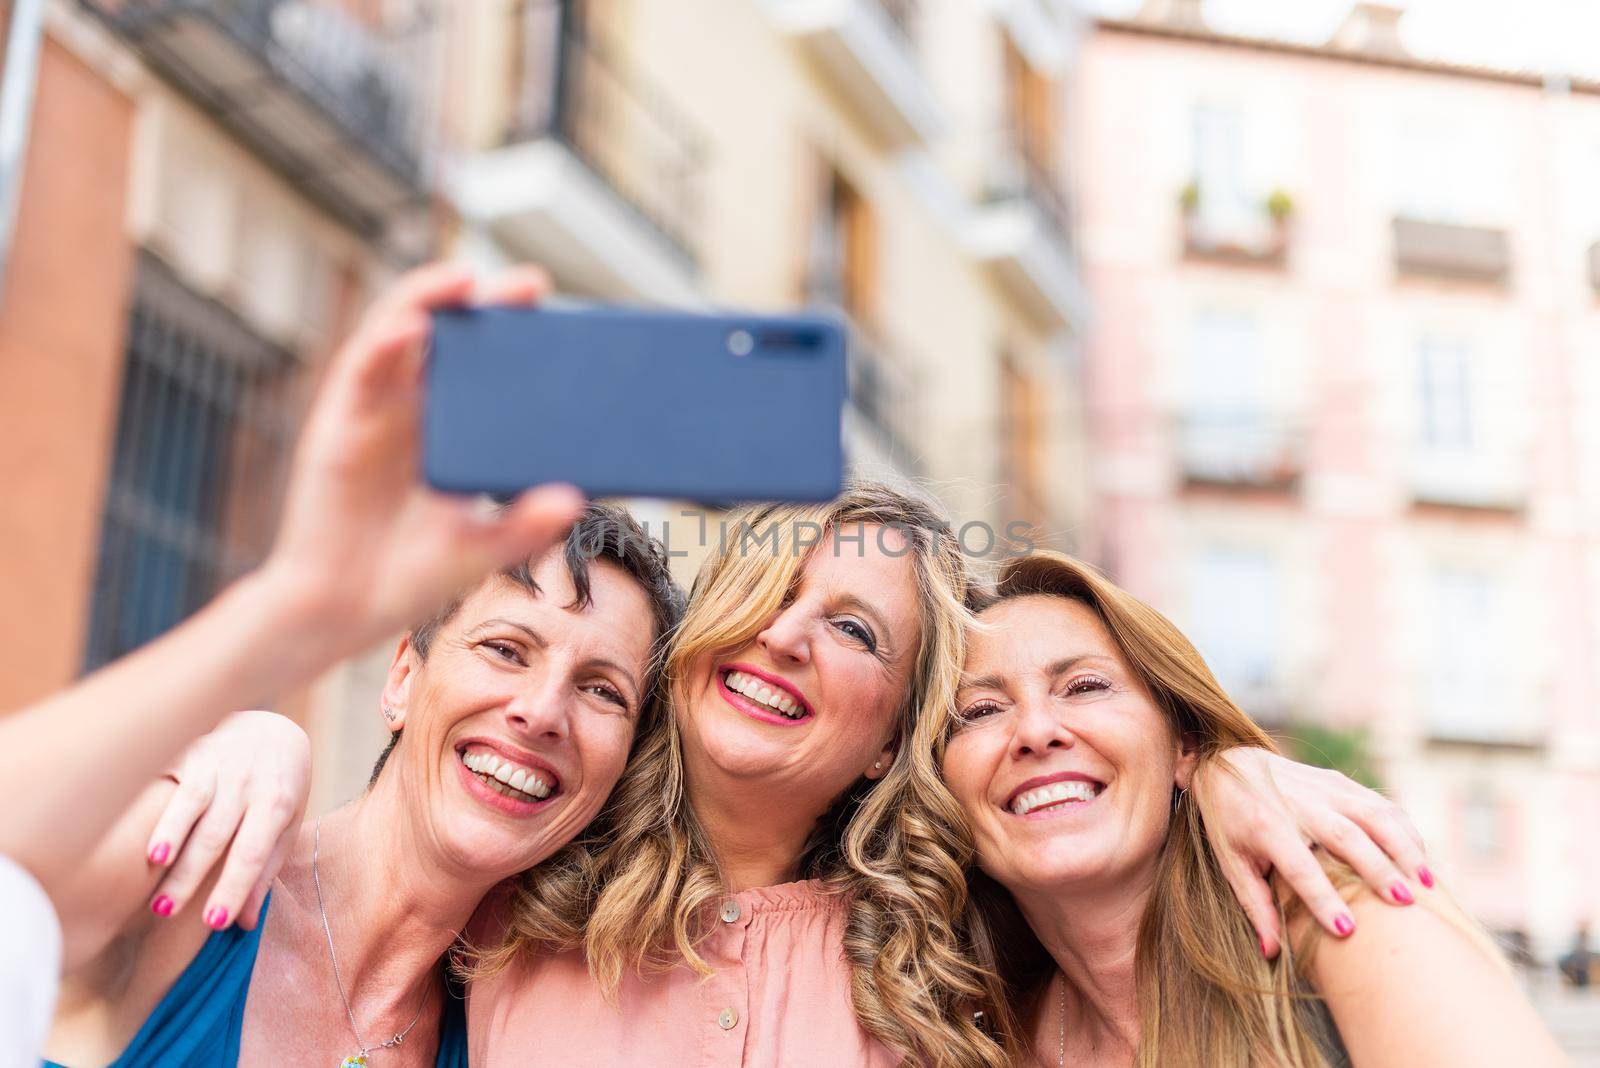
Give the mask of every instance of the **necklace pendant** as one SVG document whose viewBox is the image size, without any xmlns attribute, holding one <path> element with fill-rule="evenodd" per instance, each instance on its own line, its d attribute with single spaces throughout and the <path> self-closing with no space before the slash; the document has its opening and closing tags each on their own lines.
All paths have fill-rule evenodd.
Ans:
<svg viewBox="0 0 1600 1068">
<path fill-rule="evenodd" d="M 340 1068 L 367 1068 L 368 1062 L 364 1053 L 360 1053 L 348 1056 L 341 1063 Z"/>
</svg>

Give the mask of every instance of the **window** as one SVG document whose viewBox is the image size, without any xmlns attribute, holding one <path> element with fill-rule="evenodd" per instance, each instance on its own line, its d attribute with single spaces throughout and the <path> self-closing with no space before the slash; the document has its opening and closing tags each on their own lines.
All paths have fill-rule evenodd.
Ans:
<svg viewBox="0 0 1600 1068">
<path fill-rule="evenodd" d="M 1460 800 L 1460 821 L 1462 852 L 1477 863 L 1491 863 L 1502 860 L 1507 847 L 1506 818 L 1505 807 L 1488 783 L 1476 783 L 1469 788 Z"/>
<path fill-rule="evenodd" d="M 1430 638 L 1426 685 L 1430 731 L 1438 738 L 1493 742 L 1523 740 L 1526 725 L 1511 701 L 1513 695 L 1504 678 L 1509 667 L 1504 622 L 1505 607 L 1498 577 L 1485 571 L 1461 567 L 1436 567 L 1429 576 L 1426 601 Z"/>
<path fill-rule="evenodd" d="M 293 429 L 288 403 L 294 361 L 253 334 L 231 314 L 187 289 L 153 256 L 139 263 L 91 614 L 86 667 L 95 668 L 155 638 L 204 604 L 221 586 L 260 560 L 271 542 Z"/>
<path fill-rule="evenodd" d="M 1509 158 L 1491 132 L 1483 128 L 1456 124 L 1447 118 L 1432 116 L 1408 121 L 1397 131 L 1398 140 L 1394 154 L 1397 213 L 1407 218 L 1453 225 L 1493 225 L 1499 222 L 1510 183 Z"/>
<path fill-rule="evenodd" d="M 1419 346 L 1419 445 L 1429 453 L 1461 454 L 1472 453 L 1476 443 L 1473 422 L 1473 359 L 1467 344 L 1462 341 L 1432 337 L 1423 339 Z"/>
<path fill-rule="evenodd" d="M 1242 219 L 1253 221 L 1261 214 L 1259 201 L 1250 194 L 1245 176 L 1244 143 L 1244 118 L 1237 109 L 1207 105 L 1196 106 L 1193 117 L 1194 178 L 1199 210 L 1206 218 L 1225 223 Z"/>
<path fill-rule="evenodd" d="M 1265 364 L 1257 322 L 1250 316 L 1235 312 L 1209 311 L 1196 316 L 1192 324 L 1181 437 L 1182 459 L 1187 476 L 1196 480 L 1264 484 L 1276 482 L 1290 473 L 1285 466 L 1293 460 L 1285 452 L 1287 436 L 1267 404 Z"/>
<path fill-rule="evenodd" d="M 1056 138 L 1058 126 L 1054 101 L 1055 84 L 1052 79 L 1033 66 L 1007 35 L 1003 39 L 1006 86 L 1008 105 L 1007 119 L 1015 147 L 1029 171 L 1052 185 L 1056 178 Z"/>
<path fill-rule="evenodd" d="M 1223 687 L 1245 704 L 1270 696 L 1281 681 L 1279 657 L 1280 614 L 1279 577 L 1275 559 L 1268 551 L 1254 548 L 1212 547 L 1201 551 L 1195 560 L 1191 592 L 1190 635 Z"/>
<path fill-rule="evenodd" d="M 807 287 L 809 298 L 837 305 L 857 324 L 870 327 L 875 321 L 875 294 L 876 229 L 870 206 L 835 168 L 825 165 L 818 209 L 814 215 L 810 242 Z"/>
<path fill-rule="evenodd" d="M 1043 521 L 1042 473 L 1040 469 L 1043 456 L 1043 429 L 1040 408 L 1041 391 L 1033 376 L 1008 352 L 1000 360 L 1001 384 L 1001 423 L 1002 433 L 1001 480 L 1010 498 L 1008 503 L 1014 514 L 1006 517 L 1036 523 Z"/>
</svg>

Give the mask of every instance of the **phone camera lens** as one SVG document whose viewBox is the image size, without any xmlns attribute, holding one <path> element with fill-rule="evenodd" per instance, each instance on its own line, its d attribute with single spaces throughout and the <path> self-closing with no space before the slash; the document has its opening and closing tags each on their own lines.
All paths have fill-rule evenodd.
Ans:
<svg viewBox="0 0 1600 1068">
<path fill-rule="evenodd" d="M 754 339 L 748 331 L 740 329 L 730 333 L 727 343 L 729 351 L 736 356 L 746 356 L 754 349 Z"/>
</svg>

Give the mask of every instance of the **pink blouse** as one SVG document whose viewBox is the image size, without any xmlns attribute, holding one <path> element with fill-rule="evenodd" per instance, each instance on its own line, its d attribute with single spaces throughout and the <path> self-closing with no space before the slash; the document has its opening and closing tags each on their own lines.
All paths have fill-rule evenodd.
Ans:
<svg viewBox="0 0 1600 1068">
<path fill-rule="evenodd" d="M 856 1020 L 850 992 L 850 970 L 842 949 L 847 903 L 840 896 L 823 894 L 819 883 L 811 880 L 733 893 L 722 905 L 716 930 L 701 946 L 701 953 L 717 972 L 704 981 L 687 965 L 645 977 L 625 974 L 614 1006 L 606 1001 L 579 952 L 523 957 L 505 973 L 471 987 L 468 1014 L 470 1060 L 475 1067 L 538 1064 L 601 1066 L 669 1065 L 699 1068 L 796 1064 L 895 1068 L 902 1058 L 868 1034 Z"/>
</svg>

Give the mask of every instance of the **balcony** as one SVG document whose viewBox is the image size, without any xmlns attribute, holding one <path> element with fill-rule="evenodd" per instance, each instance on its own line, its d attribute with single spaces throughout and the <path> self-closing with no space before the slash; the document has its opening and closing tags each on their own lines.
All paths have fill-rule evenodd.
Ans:
<svg viewBox="0 0 1600 1068">
<path fill-rule="evenodd" d="M 469 225 L 485 229 L 518 257 L 546 263 L 569 291 L 598 298 L 673 305 L 698 303 L 697 273 L 705 150 L 701 132 L 623 56 L 561 19 L 562 4 L 528 5 L 521 27 L 520 67 L 512 88 L 513 109 L 506 133 L 497 147 L 466 159 L 451 186 L 457 205 Z"/>
<path fill-rule="evenodd" d="M 1082 325 L 1087 319 L 1087 300 L 1077 273 L 1070 206 L 1051 168 L 1022 150 L 1018 136 L 1007 132 L 990 157 L 995 163 L 969 229 L 968 244 L 975 256 L 988 265 L 1011 293 L 1037 318 L 1052 326 Z"/>
<path fill-rule="evenodd" d="M 847 370 L 849 394 L 844 423 L 846 454 L 850 464 L 873 468 L 890 467 L 910 476 L 921 472 L 921 461 L 916 445 L 915 411 L 918 393 L 913 372 L 887 344 L 848 310 L 841 272 L 824 264 L 813 270 L 806 287 L 808 309 L 836 318 L 846 324 L 848 332 Z"/>
<path fill-rule="evenodd" d="M 778 26 L 804 49 L 883 142 L 895 148 L 932 141 L 944 124 L 936 98 L 917 63 L 913 40 L 919 0 L 763 0 Z"/>
<path fill-rule="evenodd" d="M 1285 427 L 1271 425 L 1273 420 L 1262 412 L 1190 412 L 1179 421 L 1179 460 L 1183 479 L 1188 485 L 1289 493 L 1297 487 L 1303 467 L 1302 435 Z"/>
<path fill-rule="evenodd" d="M 1508 280 L 1511 265 L 1508 235 L 1504 230 L 1397 216 L 1393 222 L 1396 267 L 1399 274 L 1501 284 Z"/>
<path fill-rule="evenodd" d="M 1509 449 L 1497 452 L 1430 449 L 1423 447 L 1413 455 L 1410 469 L 1412 498 L 1417 505 L 1488 511 L 1517 512 L 1525 507 L 1528 493 L 1525 462 L 1519 462 L 1515 453 Z"/>
<path fill-rule="evenodd" d="M 1287 262 L 1292 204 L 1286 193 L 1276 191 L 1260 202 L 1204 196 L 1196 185 L 1191 183 L 1181 195 L 1184 255 L 1190 259 L 1251 266 L 1280 267 Z"/>
<path fill-rule="evenodd" d="M 890 350 L 858 328 L 852 328 L 849 337 L 849 403 L 846 410 L 845 435 L 848 456 L 853 464 L 868 460 L 885 463 L 911 475 L 921 474 L 921 458 L 915 444 L 916 389 L 911 371 L 890 354 Z"/>
<path fill-rule="evenodd" d="M 395 32 L 380 32 L 335 3 L 300 0 L 89 0 L 92 6 L 158 70 L 268 160 L 298 188 L 363 234 L 379 233 L 393 213 L 419 204 L 426 195 L 430 130 L 424 104 L 433 31 L 426 17 Z"/>
</svg>

